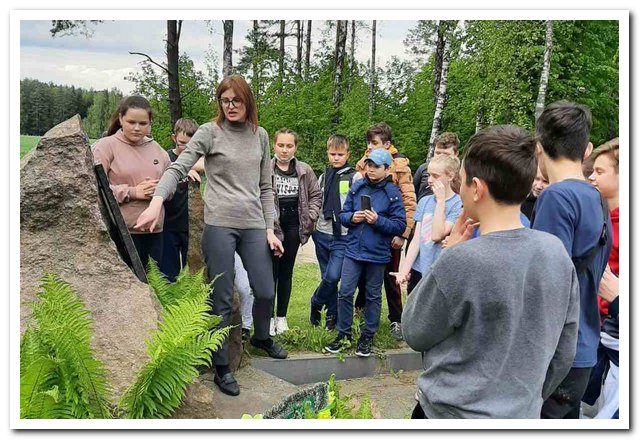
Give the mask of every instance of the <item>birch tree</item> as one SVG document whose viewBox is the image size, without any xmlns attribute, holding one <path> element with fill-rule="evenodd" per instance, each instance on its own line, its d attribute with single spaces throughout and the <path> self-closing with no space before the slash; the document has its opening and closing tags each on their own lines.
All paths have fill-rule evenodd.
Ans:
<svg viewBox="0 0 640 440">
<path fill-rule="evenodd" d="M 543 63 L 542 67 L 540 83 L 538 95 L 535 108 L 535 119 L 537 120 L 541 113 L 544 111 L 545 99 L 548 83 L 550 71 L 551 54 L 553 45 L 553 20 L 547 20 L 546 23 L 545 46 Z"/>
<path fill-rule="evenodd" d="M 376 56 L 376 20 L 373 20 L 372 27 L 372 42 L 371 59 L 370 68 L 371 66 L 370 74 L 369 97 L 369 119 L 372 120 L 375 107 L 375 98 L 376 76 L 376 66 L 375 62 Z"/>
<path fill-rule="evenodd" d="M 440 131 L 443 110 L 444 109 L 447 85 L 451 40 L 451 36 L 445 36 L 445 41 L 442 62 L 442 67 L 440 75 L 440 83 L 437 95 L 437 99 L 431 131 L 429 143 L 429 149 L 427 159 L 433 158 L 434 148 L 434 142 Z"/>
<path fill-rule="evenodd" d="M 234 20 L 224 20 L 223 23 L 224 32 L 223 43 L 223 76 L 225 77 L 231 75 L 233 71 L 232 57 L 233 49 L 233 34 Z"/>
</svg>

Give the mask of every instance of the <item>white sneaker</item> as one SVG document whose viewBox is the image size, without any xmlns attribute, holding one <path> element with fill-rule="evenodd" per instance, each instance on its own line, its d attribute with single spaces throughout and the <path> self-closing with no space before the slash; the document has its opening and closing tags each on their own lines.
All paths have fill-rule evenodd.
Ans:
<svg viewBox="0 0 640 440">
<path fill-rule="evenodd" d="M 276 317 L 275 322 L 275 330 L 276 334 L 280 334 L 285 332 L 289 330 L 286 317 Z"/>
<path fill-rule="evenodd" d="M 276 329 L 275 320 L 276 319 L 272 318 L 270 320 L 270 328 L 269 332 L 270 336 L 275 336 L 276 334 Z"/>
</svg>

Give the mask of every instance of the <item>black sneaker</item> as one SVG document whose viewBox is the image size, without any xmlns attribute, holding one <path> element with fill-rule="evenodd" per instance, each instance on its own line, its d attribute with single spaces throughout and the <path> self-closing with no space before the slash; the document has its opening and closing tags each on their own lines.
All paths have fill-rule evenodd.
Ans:
<svg viewBox="0 0 640 440">
<path fill-rule="evenodd" d="M 343 348 L 347 348 L 351 346 L 351 337 L 343 335 L 338 335 L 335 340 L 326 346 L 325 345 L 325 350 L 331 353 L 339 353 Z"/>
<path fill-rule="evenodd" d="M 284 359 L 288 357 L 288 353 L 281 345 L 277 343 L 271 338 L 264 340 L 256 340 L 255 336 L 250 338 L 250 342 L 253 346 L 261 349 L 265 351 L 270 357 L 278 359 Z"/>
<path fill-rule="evenodd" d="M 373 338 L 362 336 L 361 336 L 358 342 L 357 346 L 356 355 L 362 357 L 369 357 L 371 353 L 371 349 Z"/>
<path fill-rule="evenodd" d="M 322 307 L 315 305 L 312 301 L 310 304 L 310 324 L 313 326 L 317 326 L 320 324 Z"/>
<path fill-rule="evenodd" d="M 325 319 L 325 326 L 327 330 L 332 330 L 336 328 L 337 320 L 337 319 L 335 316 L 327 315 Z"/>
<path fill-rule="evenodd" d="M 242 328 L 242 342 L 244 343 L 248 341 L 250 337 L 250 329 L 246 328 Z"/>
</svg>

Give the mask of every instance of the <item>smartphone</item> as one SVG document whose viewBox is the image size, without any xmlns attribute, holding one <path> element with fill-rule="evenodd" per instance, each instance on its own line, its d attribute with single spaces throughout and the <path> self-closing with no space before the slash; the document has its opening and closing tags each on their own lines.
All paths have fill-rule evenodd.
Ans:
<svg viewBox="0 0 640 440">
<path fill-rule="evenodd" d="M 371 199 L 369 195 L 362 195 L 361 198 L 361 210 L 371 210 Z"/>
</svg>

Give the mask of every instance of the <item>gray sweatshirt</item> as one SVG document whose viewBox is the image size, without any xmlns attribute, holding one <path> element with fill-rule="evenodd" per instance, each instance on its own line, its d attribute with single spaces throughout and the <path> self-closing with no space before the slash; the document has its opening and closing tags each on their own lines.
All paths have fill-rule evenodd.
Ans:
<svg viewBox="0 0 640 440">
<path fill-rule="evenodd" d="M 524 228 L 487 234 L 446 250 L 409 296 L 402 316 L 403 336 L 410 347 L 423 353 L 423 366 L 425 370 L 418 379 L 418 398 L 428 418 L 539 418 L 542 404 L 569 371 L 575 355 L 579 313 L 579 289 L 575 269 L 560 240 L 550 234 Z"/>
<path fill-rule="evenodd" d="M 158 184 L 154 196 L 161 196 L 166 200 L 174 191 L 179 180 L 185 177 L 191 168 L 201 156 L 205 156 L 206 185 L 204 195 L 205 208 L 204 217 L 205 223 L 214 226 L 238 229 L 274 229 L 274 206 L 271 179 L 270 156 L 268 136 L 261 126 L 254 132 L 250 123 L 232 123 L 224 121 L 222 128 L 211 122 L 201 125 L 189 142 L 186 149 L 167 170 Z"/>
</svg>

